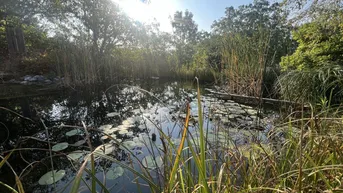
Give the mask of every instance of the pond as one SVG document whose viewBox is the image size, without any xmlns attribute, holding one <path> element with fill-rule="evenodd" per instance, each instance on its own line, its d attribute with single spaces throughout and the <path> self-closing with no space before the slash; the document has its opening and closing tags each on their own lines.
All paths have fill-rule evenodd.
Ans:
<svg viewBox="0 0 343 193">
<path fill-rule="evenodd" d="M 23 183 L 26 192 L 69 192 L 71 188 L 79 167 L 88 156 L 90 149 L 89 145 L 99 153 L 95 155 L 96 177 L 112 192 L 137 192 L 138 188 L 143 192 L 150 192 L 146 182 L 120 164 L 125 164 L 140 172 L 142 168 L 149 169 L 151 175 L 158 186 L 163 186 L 163 168 L 167 162 L 163 158 L 163 152 L 167 149 L 174 151 L 180 143 L 186 116 L 187 103 L 190 107 L 190 123 L 188 133 L 191 137 L 193 145 L 197 146 L 199 139 L 199 119 L 196 86 L 193 82 L 166 82 L 159 80 L 131 82 L 109 86 L 100 86 L 96 85 L 83 88 L 73 88 L 60 90 L 48 91 L 36 86 L 26 86 L 22 88 L 8 89 L 6 96 L 0 96 L 0 107 L 4 107 L 0 112 L 0 155 L 5 156 L 14 148 L 19 149 L 12 154 L 8 161 Z M 225 147 L 241 147 L 256 140 L 262 142 L 267 140 L 267 133 L 274 115 L 274 112 L 260 112 L 252 107 L 234 102 L 219 100 L 204 89 L 213 87 L 209 85 L 201 85 L 201 105 L 203 109 L 203 121 L 207 139 L 206 147 L 210 150 Z M 0 181 L 10 185 L 15 185 L 15 178 L 12 171 L 7 165 L 0 170 Z M 81 192 L 90 192 L 85 183 L 90 183 L 90 175 L 83 171 L 84 179 L 81 183 Z M 49 179 L 41 177 L 52 169 L 57 170 L 55 177 L 56 184 L 52 184 L 51 173 Z M 88 128 L 89 142 L 83 124 Z M 0 186 L 0 192 L 7 192 L 4 188 Z M 86 168 L 90 168 L 91 164 L 87 163 Z M 49 152 L 49 146 L 53 151 Z M 99 192 L 102 187 L 98 186 Z"/>
</svg>

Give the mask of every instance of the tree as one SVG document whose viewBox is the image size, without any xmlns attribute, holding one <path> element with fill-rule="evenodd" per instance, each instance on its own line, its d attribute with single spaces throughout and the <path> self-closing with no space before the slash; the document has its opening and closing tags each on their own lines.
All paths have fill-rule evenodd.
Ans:
<svg viewBox="0 0 343 193">
<path fill-rule="evenodd" d="M 332 16 L 329 18 L 322 16 L 326 19 L 321 18 L 316 20 L 309 23 L 305 23 L 293 32 L 293 38 L 297 41 L 299 45 L 295 52 L 292 55 L 283 57 L 282 60 L 281 65 L 284 70 L 291 69 L 298 69 L 298 70 L 311 68 L 320 67 L 329 63 L 333 63 L 338 64 L 343 66 L 343 21 L 343 13 L 341 10 L 339 15 L 338 13 L 335 17 Z"/>
<path fill-rule="evenodd" d="M 179 69 L 182 65 L 190 65 L 192 61 L 192 57 L 194 54 L 194 45 L 196 44 L 197 40 L 198 27 L 197 25 L 193 19 L 193 14 L 187 10 L 183 13 L 182 11 L 177 11 L 174 15 L 173 22 L 172 20 L 173 34 L 173 43 L 175 47 L 178 60 L 178 65 Z"/>
<path fill-rule="evenodd" d="M 285 55 L 292 52 L 294 48 L 293 42 L 291 40 L 291 26 L 287 24 L 287 19 L 288 15 L 287 12 L 283 11 L 281 5 L 277 3 L 270 4 L 268 0 L 255 0 L 252 4 L 239 6 L 238 9 L 231 7 L 226 8 L 225 15 L 224 17 L 217 21 L 214 21 L 212 28 L 214 33 L 220 35 L 225 35 L 237 33 L 249 37 L 253 37 L 257 34 L 262 30 L 267 32 L 269 35 L 269 43 L 267 52 L 268 56 L 267 64 L 272 67 L 279 64 L 281 56 Z"/>
<path fill-rule="evenodd" d="M 300 23 L 306 22 L 320 18 L 324 15 L 330 15 L 334 14 L 338 12 L 342 9 L 343 5 L 343 1 L 341 0 L 284 0 L 282 3 L 283 7 L 290 12 L 290 16 L 289 21 L 294 24 L 295 23 L 302 24 Z"/>
</svg>

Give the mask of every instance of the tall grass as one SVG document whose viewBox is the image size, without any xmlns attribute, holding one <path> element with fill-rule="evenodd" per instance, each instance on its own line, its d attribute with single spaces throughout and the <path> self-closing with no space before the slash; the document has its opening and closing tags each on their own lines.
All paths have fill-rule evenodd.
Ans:
<svg viewBox="0 0 343 193">
<path fill-rule="evenodd" d="M 234 93 L 244 95 L 261 97 L 263 79 L 267 58 L 266 58 L 268 49 L 269 39 L 269 35 L 261 29 L 258 33 L 251 37 L 243 36 L 239 34 L 230 34 L 223 38 L 221 51 L 222 53 L 222 69 L 226 69 L 225 70 L 223 75 L 228 79 L 227 89 L 230 93 Z"/>
<path fill-rule="evenodd" d="M 285 74 L 280 77 L 277 86 L 278 90 L 285 99 L 291 99 L 294 101 L 306 101 L 314 103 L 321 102 L 318 100 L 325 99 L 323 98 L 329 99 L 331 94 L 332 101 L 336 104 L 340 102 L 343 97 L 342 89 L 343 87 L 343 70 L 342 66 L 334 64 L 326 64 L 321 67 L 312 68 L 312 69 L 295 70 L 283 73 Z"/>
<path fill-rule="evenodd" d="M 75 193 L 79 191 L 81 181 L 87 184 L 82 172 L 88 173 L 91 179 L 91 184 L 87 186 L 90 192 L 96 192 L 97 184 L 105 192 L 110 192 L 106 185 L 96 178 L 94 167 L 95 163 L 94 156 L 113 162 L 133 173 L 136 177 L 145 181 L 151 192 L 235 192 L 339 192 L 343 192 L 343 148 L 342 144 L 343 136 L 343 120 L 340 109 L 332 110 L 328 102 L 325 111 L 319 112 L 302 113 L 301 118 L 286 117 L 279 125 L 272 128 L 268 133 L 268 140 L 263 142 L 257 136 L 245 145 L 238 146 L 230 138 L 229 128 L 219 128 L 215 134 L 215 139 L 225 138 L 225 143 L 221 143 L 217 140 L 211 141 L 208 137 L 208 129 L 203 122 L 202 104 L 200 98 L 200 92 L 198 88 L 198 109 L 199 113 L 198 132 L 198 137 L 188 131 L 189 113 L 189 105 L 186 109 L 187 114 L 185 123 L 183 127 L 180 145 L 174 144 L 167 134 L 163 132 L 162 128 L 158 128 L 163 145 L 162 157 L 164 165 L 162 170 L 156 170 L 162 182 L 156 182 L 156 178 L 152 177 L 150 170 L 144 167 L 136 155 L 127 148 L 117 143 L 129 153 L 132 160 L 137 162 L 142 171 L 138 171 L 132 165 L 121 162 L 109 156 L 99 153 L 98 148 L 92 149 L 88 128 L 84 125 L 89 147 L 91 152 L 83 162 L 75 178 L 71 192 Z M 86 169 L 87 159 L 91 159 L 91 170 Z M 1 157 L 0 168 L 9 157 Z M 6 187 L 15 189 L 1 183 Z"/>
<path fill-rule="evenodd" d="M 113 81 L 120 80 L 124 78 L 149 78 L 153 76 L 170 77 L 174 76 L 172 72 L 173 66 L 168 59 L 169 55 L 168 51 L 164 52 L 155 51 L 149 48 L 138 48 L 122 47 L 114 48 L 107 52 L 101 53 L 94 51 L 94 48 L 81 38 L 80 40 L 73 42 L 66 41 L 62 39 L 57 42 L 49 56 L 53 66 L 51 66 L 55 71 L 56 75 L 64 77 L 64 83 L 69 84 L 92 84 L 104 81 Z"/>
</svg>

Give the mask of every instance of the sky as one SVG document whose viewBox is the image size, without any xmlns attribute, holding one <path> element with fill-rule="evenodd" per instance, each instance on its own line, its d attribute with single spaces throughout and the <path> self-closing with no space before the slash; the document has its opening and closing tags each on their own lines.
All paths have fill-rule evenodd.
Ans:
<svg viewBox="0 0 343 193">
<path fill-rule="evenodd" d="M 160 30 L 170 32 L 172 29 L 170 22 L 170 19 L 176 11 L 183 11 L 187 9 L 194 14 L 194 19 L 198 26 L 199 30 L 210 31 L 212 22 L 219 19 L 225 15 L 225 8 L 231 6 L 238 7 L 239 5 L 248 4 L 253 2 L 253 0 L 150 0 L 150 3 L 146 4 L 139 0 L 113 0 L 119 3 L 120 7 L 132 18 L 141 22 L 147 23 L 151 22 L 155 18 L 160 24 Z"/>
</svg>

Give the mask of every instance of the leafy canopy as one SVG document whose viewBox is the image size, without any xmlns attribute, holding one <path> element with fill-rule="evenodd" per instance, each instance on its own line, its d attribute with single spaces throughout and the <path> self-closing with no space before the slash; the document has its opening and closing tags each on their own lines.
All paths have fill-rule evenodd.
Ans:
<svg viewBox="0 0 343 193">
<path fill-rule="evenodd" d="M 343 14 L 342 10 L 339 14 L 321 18 L 309 23 L 304 24 L 298 29 L 292 33 L 293 37 L 299 44 L 297 49 L 292 55 L 283 57 L 281 62 L 281 66 L 283 70 L 292 69 L 296 69 L 298 70 L 311 68 L 320 67 L 328 63 L 343 64 L 343 25 L 341 21 L 343 21 Z"/>
</svg>

